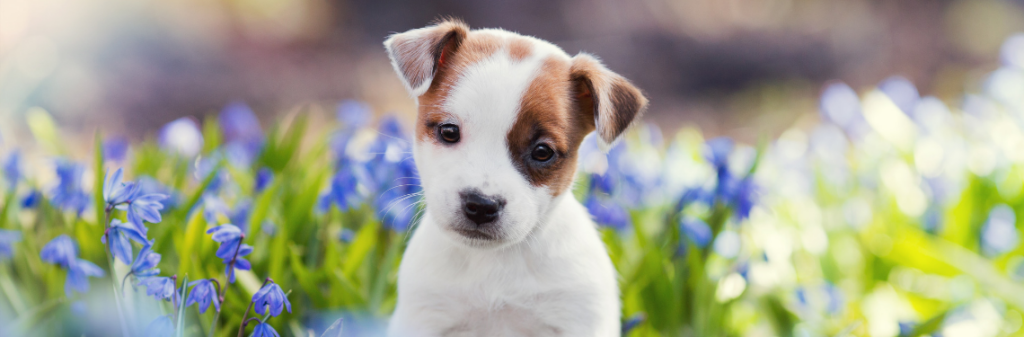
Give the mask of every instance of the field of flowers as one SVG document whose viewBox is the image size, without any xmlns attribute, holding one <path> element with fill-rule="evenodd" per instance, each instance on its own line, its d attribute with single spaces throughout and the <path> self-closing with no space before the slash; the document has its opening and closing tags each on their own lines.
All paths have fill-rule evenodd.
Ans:
<svg viewBox="0 0 1024 337">
<path fill-rule="evenodd" d="M 989 74 L 978 92 L 968 92 L 953 105 L 933 97 L 921 97 L 910 81 L 896 76 L 860 93 L 840 82 L 823 88 L 819 115 L 753 147 L 724 138 L 705 139 L 698 129 L 687 128 L 664 136 L 655 125 L 640 125 L 607 153 L 599 151 L 592 137 L 583 144 L 575 195 L 594 215 L 620 276 L 626 336 L 1024 336 L 1024 250 L 1021 227 L 1024 203 L 1024 35 L 1016 35 L 1003 45 L 1001 67 Z M 31 110 L 26 119 L 39 153 L 22 153 L 16 144 L 3 144 L 0 220 L 0 336 L 361 336 L 381 333 L 395 304 L 396 272 L 405 243 L 423 209 L 406 121 L 389 116 L 373 122 L 373 113 L 363 102 L 345 101 L 328 127 L 308 128 L 309 114 L 300 110 L 265 130 L 249 108 L 237 102 L 199 123 L 187 118 L 168 123 L 154 140 L 133 144 L 97 131 L 90 154 L 73 154 L 54 121 L 42 110 Z"/>
</svg>

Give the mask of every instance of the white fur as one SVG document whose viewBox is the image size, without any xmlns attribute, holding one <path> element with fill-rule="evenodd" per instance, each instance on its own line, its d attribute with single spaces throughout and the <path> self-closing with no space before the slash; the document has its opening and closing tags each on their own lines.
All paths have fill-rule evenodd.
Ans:
<svg viewBox="0 0 1024 337">
<path fill-rule="evenodd" d="M 467 69 L 456 82 L 443 106 L 461 130 L 461 141 L 452 147 L 417 140 L 414 153 L 424 190 L 426 211 L 407 248 L 399 272 L 397 308 L 391 321 L 389 335 L 399 337 L 438 336 L 619 336 L 620 310 L 615 271 L 589 214 L 567 189 L 554 198 L 548 187 L 534 187 L 513 165 L 505 138 L 516 119 L 523 94 L 540 69 L 544 59 L 550 56 L 569 58 L 560 48 L 535 39 L 533 53 L 524 60 L 515 63 L 506 52 L 499 52 Z M 507 202 L 496 224 L 501 234 L 494 240 L 470 239 L 453 230 L 454 225 L 467 221 L 462 214 L 459 191 L 475 188 L 484 194 L 503 197 Z M 498 30 L 474 31 L 502 36 L 510 33 Z"/>
</svg>

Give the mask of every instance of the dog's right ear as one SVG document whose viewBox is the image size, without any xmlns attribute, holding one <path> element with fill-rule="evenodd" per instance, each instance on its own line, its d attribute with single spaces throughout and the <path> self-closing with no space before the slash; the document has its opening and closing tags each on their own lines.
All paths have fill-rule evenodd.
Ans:
<svg viewBox="0 0 1024 337">
<path fill-rule="evenodd" d="M 393 34 L 387 38 L 384 44 L 392 64 L 406 88 L 414 98 L 424 94 L 430 86 L 440 67 L 444 66 L 446 57 L 456 51 L 469 32 L 469 26 L 460 21 L 449 19 L 428 27 L 410 30 L 406 32 Z"/>
</svg>

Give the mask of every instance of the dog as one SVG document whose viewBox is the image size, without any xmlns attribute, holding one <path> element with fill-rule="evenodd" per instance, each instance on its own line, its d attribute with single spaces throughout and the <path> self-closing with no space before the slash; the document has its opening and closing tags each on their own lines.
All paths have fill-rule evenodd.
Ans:
<svg viewBox="0 0 1024 337">
<path fill-rule="evenodd" d="M 398 301 L 387 331 L 390 337 L 442 336 L 620 336 L 621 314 L 616 272 L 589 213 L 570 193 L 577 170 L 578 147 L 593 130 L 605 150 L 643 113 L 648 102 L 640 90 L 623 77 L 607 69 L 597 58 L 583 52 L 572 57 L 550 42 L 498 29 L 471 29 L 462 21 L 447 19 L 427 27 L 390 35 L 384 43 L 393 67 L 418 106 L 413 151 L 424 193 L 425 213 L 410 239 L 398 271 Z"/>
</svg>

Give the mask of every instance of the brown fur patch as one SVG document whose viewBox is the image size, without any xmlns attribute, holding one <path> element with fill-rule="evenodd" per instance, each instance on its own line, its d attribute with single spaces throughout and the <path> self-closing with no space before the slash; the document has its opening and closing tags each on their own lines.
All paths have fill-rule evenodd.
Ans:
<svg viewBox="0 0 1024 337">
<path fill-rule="evenodd" d="M 457 49 L 459 43 L 469 34 L 469 27 L 463 22 L 456 20 L 445 20 L 431 27 L 423 28 L 421 32 L 417 34 L 406 33 L 393 35 L 390 40 L 390 51 L 399 71 L 410 87 L 415 88 L 430 80 L 432 75 L 436 74 L 439 59 L 443 51 Z"/>
<path fill-rule="evenodd" d="M 591 117 L 594 121 L 598 134 L 605 143 L 611 143 L 631 125 L 633 121 L 639 118 L 647 104 L 647 100 L 640 91 L 627 80 L 604 67 L 599 61 L 587 54 L 579 54 L 573 58 L 570 70 L 570 78 L 589 91 L 589 95 L 581 95 L 580 99 L 589 99 Z"/>
<path fill-rule="evenodd" d="M 547 58 L 522 97 L 519 115 L 507 135 L 507 144 L 512 161 L 533 186 L 547 186 L 556 197 L 569 187 L 575 177 L 578 148 L 586 134 L 593 130 L 593 122 L 583 117 L 590 114 L 584 113 L 574 99 L 579 90 L 569 79 L 569 61 L 555 56 Z M 542 142 L 548 144 L 556 153 L 556 157 L 547 163 L 537 163 L 531 159 L 533 148 Z"/>
<path fill-rule="evenodd" d="M 518 37 L 508 38 L 484 31 L 472 31 L 458 44 L 457 49 L 445 53 L 445 62 L 437 67 L 433 80 L 429 89 L 419 99 L 417 130 L 417 138 L 422 141 L 431 141 L 439 144 L 434 129 L 440 121 L 449 120 L 453 117 L 443 109 L 444 103 L 457 81 L 467 68 L 501 51 L 509 52 L 512 60 L 520 60 L 532 53 L 532 42 L 524 37 Z"/>
</svg>

